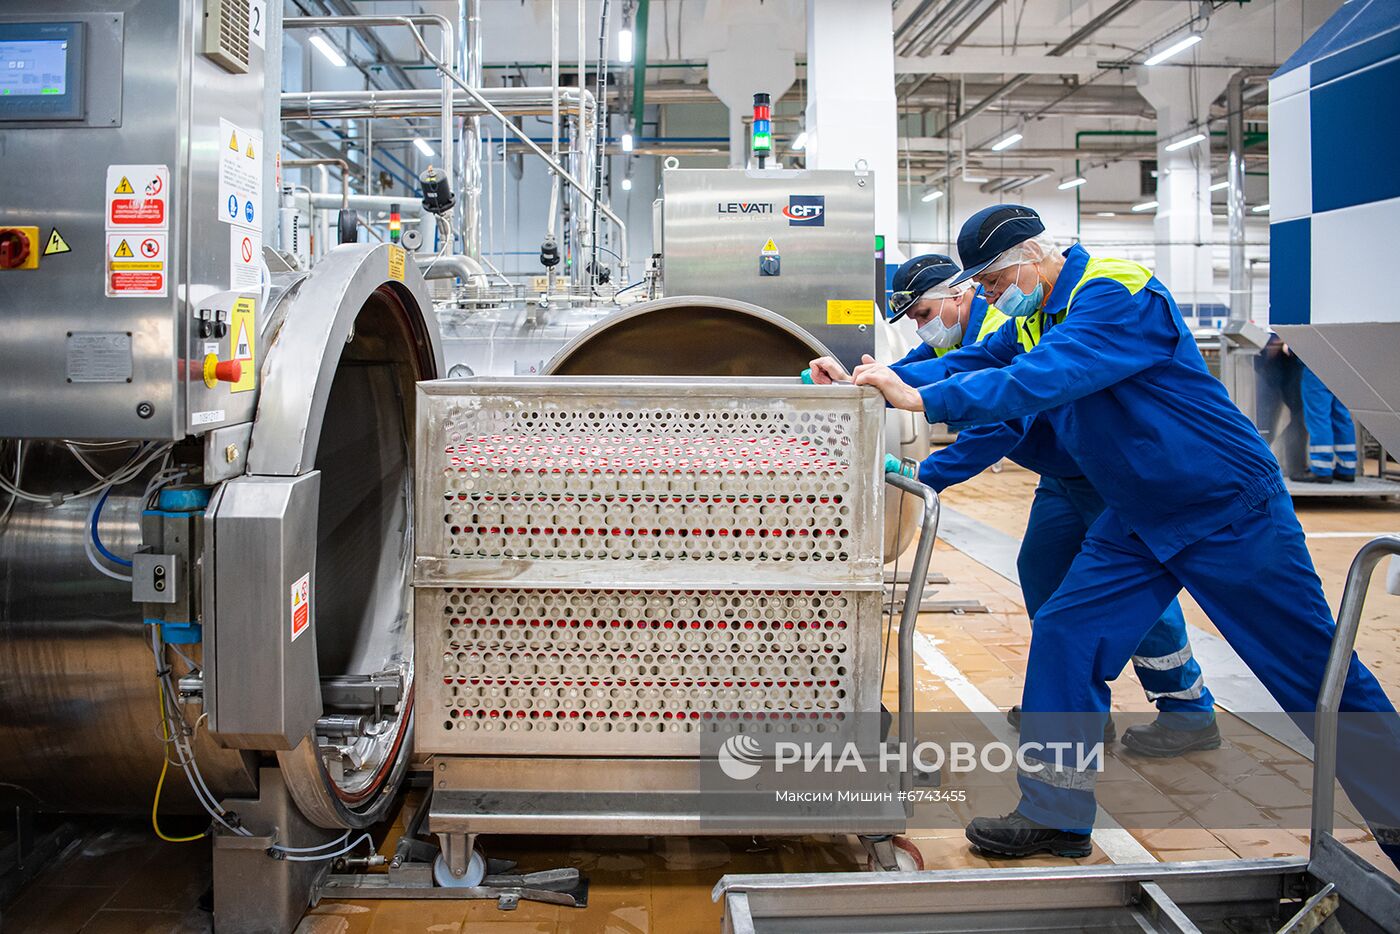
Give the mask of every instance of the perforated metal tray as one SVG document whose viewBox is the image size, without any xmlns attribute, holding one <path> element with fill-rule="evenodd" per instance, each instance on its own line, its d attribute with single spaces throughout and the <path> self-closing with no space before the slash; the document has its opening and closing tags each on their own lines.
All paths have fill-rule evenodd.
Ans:
<svg viewBox="0 0 1400 934">
<path fill-rule="evenodd" d="M 418 392 L 416 548 L 417 748 L 423 752 L 616 755 L 699 755 L 706 738 L 740 729 L 805 729 L 851 712 L 879 709 L 879 667 L 882 401 L 872 391 L 808 386 L 789 380 L 552 378 L 424 382 Z"/>
</svg>

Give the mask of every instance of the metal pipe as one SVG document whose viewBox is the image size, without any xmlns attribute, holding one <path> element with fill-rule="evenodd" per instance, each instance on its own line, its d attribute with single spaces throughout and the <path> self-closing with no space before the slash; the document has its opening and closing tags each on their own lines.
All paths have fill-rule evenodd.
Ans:
<svg viewBox="0 0 1400 934">
<path fill-rule="evenodd" d="M 463 164 L 462 180 L 463 196 L 463 223 L 465 252 L 474 258 L 481 258 L 481 189 L 480 180 L 482 155 L 481 124 L 479 115 L 471 115 L 465 121 L 465 134 L 469 150 L 468 157 Z M 481 88 L 483 83 L 483 51 L 480 0 L 463 0 L 467 22 L 464 40 L 462 73 L 471 87 Z M 456 89 L 452 89 L 455 106 Z"/>
<path fill-rule="evenodd" d="M 307 158 L 283 160 L 281 164 L 283 169 L 289 169 L 313 167 L 338 166 L 342 173 L 342 202 L 341 206 L 344 210 L 349 208 L 348 198 L 349 194 L 348 183 L 352 176 L 352 169 L 346 160 L 338 158 Z"/>
<path fill-rule="evenodd" d="M 626 225 L 612 209 L 583 188 L 580 182 L 546 151 L 533 141 L 525 131 L 512 122 L 474 88 L 470 87 L 433 57 L 422 35 L 413 24 L 407 23 L 410 32 L 426 57 L 440 66 L 444 74 L 481 105 L 507 129 L 523 142 L 538 156 L 562 179 L 579 191 L 581 197 L 591 206 L 602 212 L 613 223 L 619 234 L 619 253 L 622 278 L 626 280 L 629 266 Z"/>
<path fill-rule="evenodd" d="M 950 55 L 961 45 L 998 9 L 1002 6 L 1005 0 L 992 0 L 965 30 L 947 44 L 942 53 L 944 55 Z"/>
<path fill-rule="evenodd" d="M 370 16 L 292 17 L 284 18 L 283 27 L 289 29 L 349 28 L 385 26 L 405 26 L 418 35 L 417 24 L 437 26 L 442 32 L 442 59 L 447 62 L 453 62 L 457 47 L 457 36 L 455 27 L 447 18 L 438 14 L 413 14 L 405 16 Z M 442 82 L 439 116 L 441 123 L 441 157 L 444 170 L 455 185 L 457 181 L 453 176 L 455 167 L 452 119 L 453 109 L 453 95 L 446 76 L 452 72 L 449 64 Z M 453 214 L 449 212 L 446 216 L 450 227 Z"/>
<path fill-rule="evenodd" d="M 923 483 L 895 472 L 886 472 L 885 482 L 921 500 L 920 532 L 901 615 L 898 637 L 899 703 L 899 741 L 908 749 L 914 744 L 915 682 L 913 660 L 913 642 L 922 596 L 939 524 L 940 508 L 938 493 Z M 912 769 L 905 768 L 901 775 L 901 789 L 906 792 L 912 789 Z"/>
<path fill-rule="evenodd" d="M 478 285 L 484 289 L 487 285 L 487 273 L 482 264 L 473 257 L 461 254 L 441 256 L 417 253 L 414 259 L 425 279 L 460 278 L 467 281 L 479 280 Z"/>
<path fill-rule="evenodd" d="M 1226 91 L 1227 179 L 1227 207 L 1229 254 L 1229 324 L 1241 324 L 1250 320 L 1251 290 L 1247 278 L 1245 251 L 1245 218 L 1246 208 L 1244 188 L 1245 170 L 1244 151 L 1244 86 L 1249 80 L 1268 76 L 1268 69 L 1248 68 L 1236 72 L 1230 79 Z"/>
<path fill-rule="evenodd" d="M 289 92 L 281 94 L 282 122 L 317 120 L 359 119 L 396 119 L 434 115 L 437 111 L 437 92 L 427 89 L 391 91 L 337 91 Z M 535 87 L 481 88 L 481 95 L 490 105 L 485 107 L 471 95 L 454 90 L 452 108 L 454 115 L 466 117 L 493 115 L 488 106 L 494 106 L 499 113 L 511 116 L 547 116 L 551 113 L 553 89 Z M 561 101 L 569 105 L 578 102 L 581 112 L 586 112 L 590 126 L 595 108 L 592 92 L 566 87 L 557 89 Z"/>
<path fill-rule="evenodd" d="M 413 217 L 420 216 L 423 212 L 421 202 L 401 196 L 377 196 L 353 194 L 343 197 L 338 195 L 298 191 L 296 198 L 309 209 L 331 209 L 342 207 L 368 211 L 388 211 L 392 205 L 398 205 L 403 216 Z"/>
<path fill-rule="evenodd" d="M 1315 710 L 1310 857 L 1317 857 L 1321 838 L 1333 832 L 1338 728 L 1337 717 L 1368 587 L 1375 568 L 1384 556 L 1400 554 L 1400 536 L 1386 535 L 1370 541 L 1360 549 L 1349 570 L 1330 650 Z"/>
<path fill-rule="evenodd" d="M 1138 0 L 1119 0 L 1101 14 L 1095 17 L 1063 41 L 1045 53 L 1049 57 L 1059 56 L 1079 45 L 1099 29 L 1136 4 Z M 936 135 L 946 135 L 986 110 L 996 100 L 1027 82 L 1033 76 L 1022 73 L 1014 76 L 989 95 L 967 109 L 960 115 L 945 125 Z"/>
</svg>

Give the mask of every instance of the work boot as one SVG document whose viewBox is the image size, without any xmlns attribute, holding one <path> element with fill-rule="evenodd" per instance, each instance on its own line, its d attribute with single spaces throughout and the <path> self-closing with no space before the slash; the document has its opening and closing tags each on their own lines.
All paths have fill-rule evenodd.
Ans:
<svg viewBox="0 0 1400 934">
<path fill-rule="evenodd" d="M 1103 743 L 1112 744 L 1117 738 L 1117 729 L 1111 715 L 1106 719 L 1103 731 Z M 1020 728 L 1022 712 L 1018 704 L 1008 710 L 1007 717 L 1008 723 L 1019 732 Z"/>
<path fill-rule="evenodd" d="M 1339 482 L 1347 483 L 1351 483 L 1355 482 L 1356 476 L 1354 474 L 1334 472 L 1333 479 Z"/>
<path fill-rule="evenodd" d="M 1333 477 L 1320 475 L 1308 471 L 1291 477 L 1290 479 L 1296 482 L 1323 484 L 1329 484 L 1333 482 Z"/>
<path fill-rule="evenodd" d="M 1158 758 L 1176 757 L 1192 751 L 1214 749 L 1221 745 L 1221 736 L 1216 722 L 1212 720 L 1207 726 L 1194 729 L 1179 729 L 1164 723 L 1164 715 L 1160 715 L 1152 723 L 1130 726 L 1122 735 L 1122 745 L 1129 751 L 1140 755 Z"/>
<path fill-rule="evenodd" d="M 1042 825 L 1022 815 L 1017 810 L 1001 817 L 978 817 L 973 819 L 966 829 L 965 834 L 970 843 L 983 854 L 1009 858 L 1023 858 L 1047 851 L 1056 856 L 1076 858 L 1089 856 L 1092 850 L 1090 835 L 1059 830 Z"/>
</svg>

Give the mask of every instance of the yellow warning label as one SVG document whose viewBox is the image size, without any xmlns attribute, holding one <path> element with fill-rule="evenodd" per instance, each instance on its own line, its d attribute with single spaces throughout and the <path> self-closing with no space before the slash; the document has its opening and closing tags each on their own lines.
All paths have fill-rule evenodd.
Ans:
<svg viewBox="0 0 1400 934">
<path fill-rule="evenodd" d="M 71 252 L 71 248 L 55 226 L 52 231 L 46 247 L 42 254 L 46 256 L 63 253 Z"/>
<path fill-rule="evenodd" d="M 134 255 L 128 244 L 127 240 L 123 239 L 113 255 L 117 258 L 130 258 Z"/>
<path fill-rule="evenodd" d="M 874 325 L 874 302 L 870 300 L 827 300 L 827 325 Z"/>
<path fill-rule="evenodd" d="M 124 175 L 120 182 L 114 189 L 114 194 L 135 194 L 134 190 L 128 178 Z"/>
<path fill-rule="evenodd" d="M 763 254 L 775 254 L 779 252 L 778 248 L 772 238 L 769 238 L 766 242 L 762 249 Z"/>
<path fill-rule="evenodd" d="M 239 152 L 240 150 L 236 135 L 236 131 L 231 131 L 231 138 L 229 148 L 235 152 Z"/>
<path fill-rule="evenodd" d="M 250 391 L 256 387 L 256 372 L 257 368 L 255 344 L 256 337 L 255 316 L 256 301 L 251 297 L 241 297 L 235 301 L 231 309 L 230 320 L 232 340 L 233 358 L 242 362 L 240 379 L 230 385 L 230 392 L 236 393 Z"/>
<path fill-rule="evenodd" d="M 111 262 L 108 267 L 113 271 L 127 272 L 138 271 L 161 271 L 164 263 L 156 262 L 132 261 L 134 262 Z"/>
<path fill-rule="evenodd" d="M 389 247 L 388 264 L 388 276 L 403 283 L 405 274 L 406 251 L 400 247 L 392 245 Z"/>
<path fill-rule="evenodd" d="M 255 153 L 253 145 L 250 141 L 247 147 L 246 152 L 246 157 L 250 159 L 255 159 Z"/>
</svg>

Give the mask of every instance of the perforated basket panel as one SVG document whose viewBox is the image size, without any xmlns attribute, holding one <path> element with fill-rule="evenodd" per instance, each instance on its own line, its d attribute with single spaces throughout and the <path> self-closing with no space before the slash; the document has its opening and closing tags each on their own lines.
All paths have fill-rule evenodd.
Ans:
<svg viewBox="0 0 1400 934">
<path fill-rule="evenodd" d="M 856 710 L 878 710 L 879 591 L 684 591 L 484 588 L 420 588 L 417 607 L 419 645 L 433 649 L 419 652 L 420 692 L 415 741 L 419 752 L 617 755 L 697 755 L 706 736 L 753 730 L 806 733 L 850 726 L 844 715 Z"/>
<path fill-rule="evenodd" d="M 847 713 L 879 709 L 882 401 L 867 390 L 801 386 L 793 380 L 552 377 L 420 383 L 418 398 L 416 546 L 417 750 L 424 753 L 694 756 L 713 734 L 752 729 L 810 732 L 842 723 Z"/>
<path fill-rule="evenodd" d="M 420 387 L 419 420 L 418 580 L 424 584 L 527 579 L 540 582 L 771 583 L 845 584 L 879 579 L 881 516 L 879 443 L 883 405 L 869 391 L 796 385 L 790 380 L 556 378 L 425 383 Z"/>
</svg>

